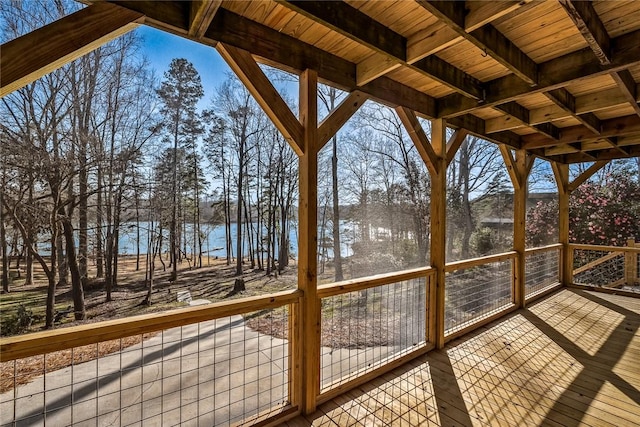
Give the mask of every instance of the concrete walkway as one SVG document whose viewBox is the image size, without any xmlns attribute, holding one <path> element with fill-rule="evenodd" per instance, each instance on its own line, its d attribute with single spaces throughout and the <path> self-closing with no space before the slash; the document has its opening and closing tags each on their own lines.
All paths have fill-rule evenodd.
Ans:
<svg viewBox="0 0 640 427">
<path fill-rule="evenodd" d="M 55 371 L 36 378 L 29 383 L 0 396 L 0 424 L 22 426 L 169 426 L 173 425 L 196 426 L 222 426 L 237 423 L 264 411 L 288 403 L 288 341 L 261 334 L 247 327 L 241 315 L 168 330 L 139 344 L 100 358 Z M 364 349 L 336 350 L 322 347 L 323 366 L 332 367 L 322 370 L 322 383 L 327 384 L 335 379 L 336 374 L 352 374 L 397 351 L 395 347 L 377 347 Z"/>
<path fill-rule="evenodd" d="M 225 425 L 282 403 L 287 399 L 288 387 L 288 342 L 258 333 L 245 326 L 242 316 L 231 317 L 168 330 L 144 342 L 104 357 L 46 374 L 15 390 L 7 393 L 0 396 L 0 424 L 24 426 L 101 426 L 124 425 L 164 426 L 173 425 Z"/>
</svg>

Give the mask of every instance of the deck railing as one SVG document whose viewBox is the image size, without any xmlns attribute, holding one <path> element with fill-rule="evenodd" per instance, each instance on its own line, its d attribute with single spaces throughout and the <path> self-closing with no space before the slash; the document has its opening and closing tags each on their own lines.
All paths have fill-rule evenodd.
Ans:
<svg viewBox="0 0 640 427">
<path fill-rule="evenodd" d="M 0 344 L 0 424 L 51 425 L 94 424 L 124 425 L 135 424 L 196 424 L 217 425 L 274 423 L 298 414 L 303 387 L 299 370 L 304 350 L 299 344 L 302 291 L 294 290 L 275 294 L 55 330 L 1 339 Z M 313 393 L 320 404 L 433 348 L 437 339 L 436 269 L 426 267 L 318 286 L 320 349 L 314 358 L 318 360 L 319 387 Z M 517 308 L 516 296 L 518 253 L 512 252 L 445 264 L 444 341 L 450 340 Z M 638 282 L 640 247 L 615 247 L 571 244 L 569 255 L 574 257 L 574 282 L 611 286 Z M 558 244 L 524 251 L 525 297 L 529 301 L 559 286 L 562 246 Z"/>
<path fill-rule="evenodd" d="M 319 401 L 324 401 L 354 386 L 380 374 L 382 369 L 388 370 L 420 352 L 426 352 L 433 347 L 433 339 L 430 335 L 430 312 L 429 307 L 431 288 L 435 271 L 431 267 L 404 271 L 345 281 L 321 286 L 317 290 L 321 305 L 321 331 L 320 370 L 321 377 Z"/>
<path fill-rule="evenodd" d="M 542 247 L 525 249 L 525 298 L 530 299 L 561 285 L 560 272 L 562 249 L 561 243 Z"/>
<path fill-rule="evenodd" d="M 606 288 L 625 288 L 632 291 L 640 291 L 640 244 L 633 240 L 629 240 L 626 247 L 594 245 L 570 244 L 571 263 L 573 267 L 572 276 L 572 283 L 578 285 Z"/>
<path fill-rule="evenodd" d="M 298 308 L 301 291 L 293 290 L 275 294 L 110 321 L 36 333 L 3 339 L 0 351 L 2 393 L 0 397 L 0 425 L 51 425 L 226 425 L 256 421 L 294 413 L 297 409 L 292 401 L 292 344 L 289 318 Z"/>
<path fill-rule="evenodd" d="M 475 327 L 478 322 L 494 318 L 515 307 L 513 302 L 514 270 L 518 252 L 513 251 L 500 254 L 473 259 L 454 262 L 445 265 L 445 339 L 449 340 Z"/>
</svg>

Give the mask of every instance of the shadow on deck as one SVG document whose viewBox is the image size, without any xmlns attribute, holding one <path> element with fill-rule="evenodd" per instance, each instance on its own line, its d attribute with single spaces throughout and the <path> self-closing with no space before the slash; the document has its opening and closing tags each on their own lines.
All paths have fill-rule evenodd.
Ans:
<svg viewBox="0 0 640 427">
<path fill-rule="evenodd" d="M 369 426 L 373 425 L 398 426 L 432 425 L 437 426 L 486 426 L 490 425 L 519 426 L 632 426 L 640 420 L 640 299 L 569 289 L 563 289 L 529 306 L 450 343 L 442 350 L 432 352 L 320 406 L 316 413 L 289 421 L 288 426 Z"/>
</svg>

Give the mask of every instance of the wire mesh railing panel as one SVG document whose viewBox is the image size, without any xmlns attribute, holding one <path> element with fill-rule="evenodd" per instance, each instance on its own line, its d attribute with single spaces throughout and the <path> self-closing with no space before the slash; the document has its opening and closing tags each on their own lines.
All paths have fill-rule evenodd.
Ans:
<svg viewBox="0 0 640 427">
<path fill-rule="evenodd" d="M 288 306 L 232 316 L 164 330 L 156 333 L 134 336 L 1 363 L 0 425 L 104 425 L 117 426 L 140 425 L 213 425 L 220 426 L 243 423 L 269 412 L 276 413 L 289 403 L 289 375 Z"/>
<path fill-rule="evenodd" d="M 393 360 L 425 346 L 427 341 L 427 276 L 327 297 L 321 300 L 321 393 L 325 392 L 378 368 Z"/>
<path fill-rule="evenodd" d="M 625 253 L 622 251 L 574 249 L 573 256 L 573 283 L 590 286 L 604 287 L 617 286 L 623 284 L 625 277 Z"/>
<path fill-rule="evenodd" d="M 446 273 L 445 280 L 445 336 L 465 328 L 482 319 L 489 316 L 498 311 L 512 305 L 513 259 L 491 262 Z"/>
<path fill-rule="evenodd" d="M 546 290 L 560 284 L 560 264 L 561 248 L 555 248 L 551 250 L 525 252 L 525 298 Z"/>
</svg>

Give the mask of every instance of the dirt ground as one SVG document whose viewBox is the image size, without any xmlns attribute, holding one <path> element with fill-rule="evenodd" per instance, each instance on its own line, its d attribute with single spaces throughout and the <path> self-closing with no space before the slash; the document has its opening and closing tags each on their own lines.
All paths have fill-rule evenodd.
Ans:
<svg viewBox="0 0 640 427">
<path fill-rule="evenodd" d="M 68 326 L 155 312 L 186 306 L 187 304 L 177 300 L 178 292 L 189 291 L 192 299 L 205 299 L 213 302 L 269 293 L 295 288 L 297 283 L 297 269 L 295 264 L 287 267 L 281 275 L 272 274 L 268 276 L 263 271 L 244 266 L 243 278 L 247 290 L 234 294 L 234 283 L 237 278 L 234 265 L 228 266 L 225 259 L 204 258 L 202 268 L 193 268 L 186 262 L 179 264 L 177 281 L 169 282 L 169 267 L 165 272 L 160 264 L 155 270 L 151 306 L 143 304 L 147 294 L 147 289 L 144 271 L 136 270 L 136 257 L 123 257 L 119 263 L 118 284 L 112 291 L 112 301 L 106 302 L 106 294 L 104 280 L 91 278 L 84 288 L 86 316 L 85 321 L 74 321 L 72 311 L 73 303 L 70 285 L 58 286 L 56 294 L 56 311 L 59 317 L 55 327 Z M 34 272 L 35 284 L 25 287 L 23 277 L 14 280 L 9 294 L 0 295 L 0 305 L 3 322 L 18 313 L 18 307 L 22 305 L 33 313 L 32 324 L 20 332 L 25 333 L 41 330 L 44 325 L 44 309 L 46 293 L 46 278 L 37 265 Z M 92 265 L 89 276 L 95 276 Z M 144 258 L 141 258 L 141 268 L 144 269 Z M 3 330 L 2 336 L 8 335 Z"/>
</svg>

